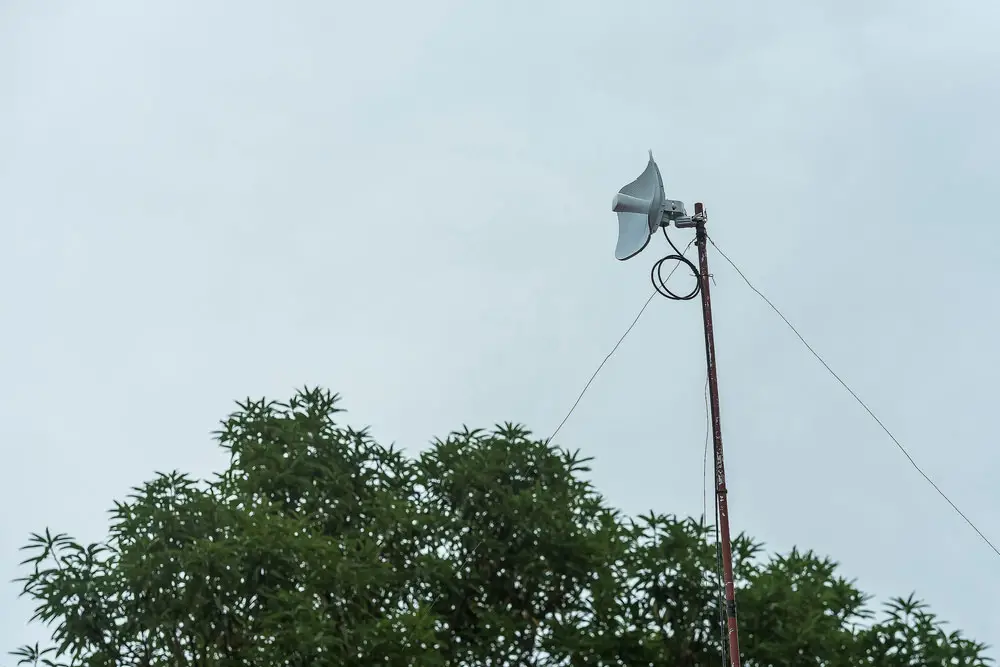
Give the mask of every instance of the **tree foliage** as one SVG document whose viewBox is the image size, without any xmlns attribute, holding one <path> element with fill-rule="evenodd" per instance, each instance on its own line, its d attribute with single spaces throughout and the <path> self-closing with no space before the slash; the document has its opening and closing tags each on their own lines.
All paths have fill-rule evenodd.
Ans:
<svg viewBox="0 0 1000 667">
<path fill-rule="evenodd" d="M 701 522 L 656 514 L 629 519 L 610 508 L 586 479 L 587 461 L 513 426 L 455 432 L 412 458 L 338 422 L 338 397 L 322 390 L 303 390 L 287 402 L 247 401 L 224 422 L 217 441 L 230 453 L 230 466 L 213 480 L 197 481 L 179 472 L 158 475 L 112 509 L 108 539 L 88 546 L 47 531 L 30 538 L 23 592 L 37 604 L 34 619 L 51 626 L 52 645 L 15 650 L 19 664 L 86 666 L 177 666 L 282 665 L 339 666 L 467 665 L 600 666 L 623 665 L 720 665 L 722 661 L 715 531 Z M 808 551 L 765 557 L 761 545 L 742 535 L 734 540 L 742 644 L 745 665 L 986 665 L 984 646 L 951 632 L 914 598 L 891 600 L 879 615 L 870 610 L 868 597 L 838 573 L 835 562 Z"/>
</svg>

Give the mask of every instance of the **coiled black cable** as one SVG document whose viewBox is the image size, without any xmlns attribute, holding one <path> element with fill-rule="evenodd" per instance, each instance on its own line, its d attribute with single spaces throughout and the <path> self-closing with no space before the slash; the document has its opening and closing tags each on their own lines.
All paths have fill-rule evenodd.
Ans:
<svg viewBox="0 0 1000 667">
<path fill-rule="evenodd" d="M 665 227 L 661 227 L 666 240 L 674 252 L 658 260 L 651 269 L 651 280 L 657 292 L 668 299 L 681 301 L 694 299 L 701 292 L 701 278 L 699 269 L 689 260 L 683 254 L 674 244 L 668 235 Z M 696 279 L 696 285 L 689 293 L 680 295 L 676 294 L 667 287 L 666 280 L 663 276 L 662 271 L 664 264 L 669 261 L 676 261 L 687 265 Z"/>
</svg>

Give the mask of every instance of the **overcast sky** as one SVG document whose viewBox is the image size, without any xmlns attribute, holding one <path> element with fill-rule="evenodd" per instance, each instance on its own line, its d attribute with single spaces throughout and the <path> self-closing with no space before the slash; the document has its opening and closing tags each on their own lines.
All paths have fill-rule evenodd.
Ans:
<svg viewBox="0 0 1000 667">
<path fill-rule="evenodd" d="M 156 470 L 181 469 L 206 477 L 226 463 L 208 435 L 242 396 L 285 398 L 304 383 L 342 392 L 352 423 L 414 450 L 455 427 L 514 420 L 548 436 L 651 292 L 647 271 L 666 248 L 661 239 L 626 264 L 614 260 L 613 193 L 640 173 L 652 148 L 671 198 L 707 203 L 711 235 L 883 419 L 925 469 L 994 542 L 1000 539 L 996 382 L 1000 234 L 994 209 L 1000 163 L 1000 5 L 989 0 L 711 3 L 508 0 L 393 2 L 0 2 L 0 438 L 1 580 L 19 576 L 17 546 L 46 526 L 92 541 L 105 535 L 108 507 Z M 1000 645 L 1000 561 L 915 472 L 882 432 L 716 253 L 711 257 L 732 524 L 776 548 L 809 547 L 840 560 L 843 573 L 880 598 L 917 591 L 942 616 L 980 640 Z M 701 514 L 704 362 L 699 305 L 656 300 L 595 382 L 557 440 L 596 458 L 592 477 L 611 503 L 630 512 Z M 41 637 L 13 584 L 0 586 L 0 650 Z"/>
</svg>

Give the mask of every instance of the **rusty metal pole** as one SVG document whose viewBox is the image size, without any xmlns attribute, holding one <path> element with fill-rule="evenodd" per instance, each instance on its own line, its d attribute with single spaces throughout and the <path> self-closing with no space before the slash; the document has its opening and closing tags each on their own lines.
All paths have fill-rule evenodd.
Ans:
<svg viewBox="0 0 1000 667">
<path fill-rule="evenodd" d="M 731 541 L 721 426 L 720 408 L 711 303 L 707 254 L 707 237 L 705 226 L 707 219 L 702 202 L 694 205 L 696 224 L 696 242 L 698 250 L 708 378 L 714 450 L 716 497 L 722 556 L 726 624 L 728 640 L 729 667 L 740 667 L 740 660 Z"/>
</svg>

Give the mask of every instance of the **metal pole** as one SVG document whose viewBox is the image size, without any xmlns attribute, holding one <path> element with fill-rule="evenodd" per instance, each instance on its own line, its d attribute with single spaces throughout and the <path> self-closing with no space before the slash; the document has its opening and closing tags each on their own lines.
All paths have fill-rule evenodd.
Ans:
<svg viewBox="0 0 1000 667">
<path fill-rule="evenodd" d="M 740 667 L 740 661 L 730 529 L 723 449 L 718 384 L 711 305 L 707 251 L 706 217 L 702 203 L 696 203 L 694 209 L 696 221 L 696 241 L 699 257 L 703 317 L 714 449 L 716 496 L 719 521 L 722 557 L 726 622 L 728 638 L 729 667 Z"/>
</svg>

